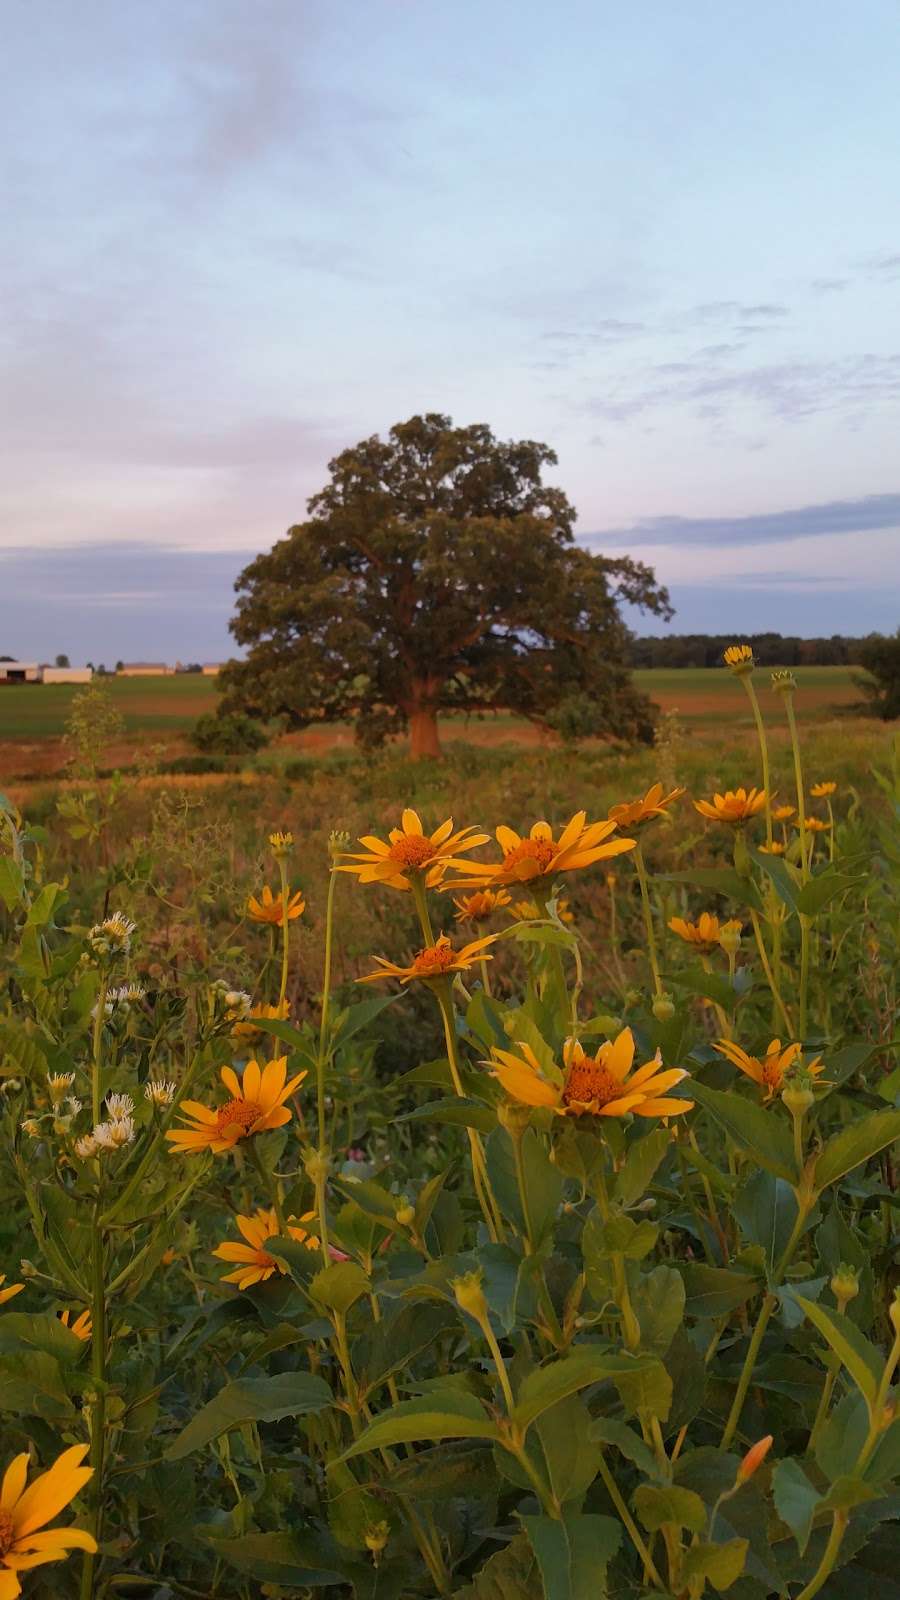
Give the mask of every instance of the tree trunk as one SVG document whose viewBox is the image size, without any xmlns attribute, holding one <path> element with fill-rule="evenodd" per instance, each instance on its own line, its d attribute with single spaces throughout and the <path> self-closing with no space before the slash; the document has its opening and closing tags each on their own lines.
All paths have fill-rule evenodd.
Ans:
<svg viewBox="0 0 900 1600">
<path fill-rule="evenodd" d="M 410 747 L 411 759 L 439 758 L 442 753 L 439 738 L 437 716 L 433 707 L 421 707 L 409 713 Z"/>
</svg>

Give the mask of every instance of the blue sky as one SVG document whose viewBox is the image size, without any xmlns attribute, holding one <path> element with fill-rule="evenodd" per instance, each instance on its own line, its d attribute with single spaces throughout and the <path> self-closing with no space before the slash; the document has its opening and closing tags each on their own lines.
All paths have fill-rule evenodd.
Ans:
<svg viewBox="0 0 900 1600">
<path fill-rule="evenodd" d="M 898 14 L 893 0 L 712 3 L 456 0 L 157 0 L 151 5 L 46 0 L 6 12 L 0 105 L 8 247 L 1 262 L 0 653 L 218 659 L 227 649 L 231 582 L 245 560 L 299 519 L 339 448 L 424 408 L 552 443 L 586 543 L 649 560 L 674 594 L 677 629 L 779 627 L 808 633 L 896 628 L 900 617 L 900 101 L 897 95 Z"/>
</svg>

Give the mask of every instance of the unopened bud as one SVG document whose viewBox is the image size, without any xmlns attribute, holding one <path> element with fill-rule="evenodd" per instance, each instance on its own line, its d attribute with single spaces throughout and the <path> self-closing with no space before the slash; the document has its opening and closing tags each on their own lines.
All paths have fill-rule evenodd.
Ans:
<svg viewBox="0 0 900 1600">
<path fill-rule="evenodd" d="M 736 921 L 729 921 L 722 926 L 719 936 L 720 947 L 730 956 L 736 955 L 740 949 L 742 941 L 741 924 Z"/>
<path fill-rule="evenodd" d="M 39 1276 L 39 1269 L 25 1257 L 20 1260 L 19 1272 L 23 1278 L 34 1278 Z"/>
<path fill-rule="evenodd" d="M 311 1182 L 315 1185 L 327 1180 L 330 1169 L 330 1164 L 327 1152 L 310 1149 L 304 1153 L 304 1169 Z"/>
<path fill-rule="evenodd" d="M 815 1104 L 815 1097 L 810 1087 L 801 1081 L 794 1080 L 787 1083 L 782 1091 L 781 1097 L 784 1104 L 794 1117 L 801 1117 Z"/>
<path fill-rule="evenodd" d="M 759 1440 L 748 1450 L 738 1468 L 736 1476 L 736 1484 L 743 1484 L 755 1473 L 766 1457 L 773 1443 L 773 1435 L 767 1435 Z"/>
<path fill-rule="evenodd" d="M 415 1220 L 415 1208 L 406 1200 L 399 1205 L 395 1213 L 397 1222 L 403 1227 L 409 1227 Z"/>
<path fill-rule="evenodd" d="M 480 1323 L 484 1323 L 488 1316 L 488 1305 L 481 1286 L 483 1276 L 481 1270 L 478 1269 L 451 1281 L 451 1287 L 458 1305 Z"/>
<path fill-rule="evenodd" d="M 856 1298 L 859 1293 L 859 1277 L 857 1269 L 850 1265 L 842 1262 L 838 1266 L 830 1281 L 830 1288 L 842 1311 L 849 1302 Z"/>
<path fill-rule="evenodd" d="M 773 691 L 781 693 L 792 693 L 796 688 L 796 680 L 792 672 L 788 670 L 776 670 L 771 673 L 771 687 Z"/>
<path fill-rule="evenodd" d="M 329 834 L 328 845 L 329 854 L 333 859 L 339 857 L 347 851 L 352 838 L 349 832 L 342 830 L 334 830 Z"/>
<path fill-rule="evenodd" d="M 661 993 L 654 998 L 652 1006 L 653 1017 L 660 1023 L 671 1021 L 675 1014 L 675 1007 L 670 995 L 666 993 Z"/>
<path fill-rule="evenodd" d="M 276 859 L 285 858 L 289 855 L 293 848 L 294 842 L 293 834 L 289 831 L 276 831 L 269 836 L 269 843 Z"/>
<path fill-rule="evenodd" d="M 532 1112 L 532 1108 L 522 1103 L 505 1100 L 499 1102 L 496 1109 L 498 1121 L 511 1138 L 516 1139 L 521 1137 L 530 1124 Z"/>
</svg>

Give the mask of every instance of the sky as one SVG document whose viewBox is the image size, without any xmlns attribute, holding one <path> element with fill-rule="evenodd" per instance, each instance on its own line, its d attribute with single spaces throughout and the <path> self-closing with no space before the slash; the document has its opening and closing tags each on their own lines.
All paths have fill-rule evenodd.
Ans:
<svg viewBox="0 0 900 1600">
<path fill-rule="evenodd" d="M 41 0 L 5 8 L 0 87 L 0 175 L 8 233 L 0 275 L 0 652 L 25 658 L 219 660 L 228 654 L 233 578 L 299 519 L 338 450 L 424 409 L 552 445 L 586 545 L 647 560 L 673 595 L 676 631 L 892 632 L 900 622 L 900 17 L 894 0 L 754 0 L 645 0 L 627 7 L 614 0 L 206 0 Z M 631 617 L 637 631 L 661 631 L 659 620 Z"/>
</svg>

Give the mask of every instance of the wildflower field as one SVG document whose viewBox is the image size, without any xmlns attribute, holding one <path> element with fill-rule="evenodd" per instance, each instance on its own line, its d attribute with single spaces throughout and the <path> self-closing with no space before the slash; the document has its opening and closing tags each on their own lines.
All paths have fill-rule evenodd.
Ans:
<svg viewBox="0 0 900 1600">
<path fill-rule="evenodd" d="M 889 729 L 857 722 L 811 729 L 791 674 L 763 674 L 739 645 L 725 659 L 744 714 L 694 734 L 665 717 L 652 752 L 455 747 L 440 764 L 347 755 L 297 774 L 259 771 L 212 784 L 141 776 L 102 780 L 96 741 L 82 782 L 12 791 L 0 812 L 5 981 L 0 1036 L 0 1597 L 159 1600 L 334 1595 L 336 1600 L 592 1600 L 596 1597 L 900 1598 L 900 1299 L 895 1298 L 900 1077 L 897 993 L 900 767 Z"/>
</svg>

